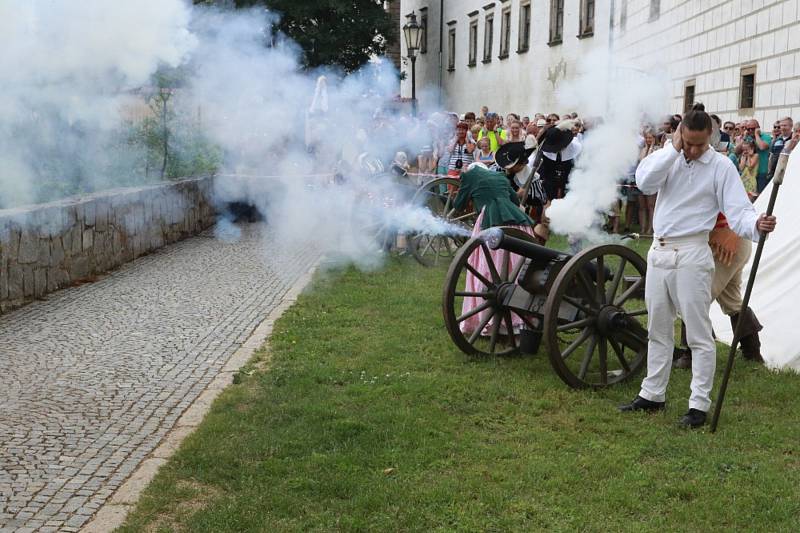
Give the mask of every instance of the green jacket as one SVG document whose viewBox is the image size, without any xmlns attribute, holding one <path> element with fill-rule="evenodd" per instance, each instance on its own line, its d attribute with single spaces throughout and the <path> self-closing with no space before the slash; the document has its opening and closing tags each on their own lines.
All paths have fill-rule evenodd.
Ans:
<svg viewBox="0 0 800 533">
<path fill-rule="evenodd" d="M 519 199 L 505 174 L 478 167 L 461 174 L 459 190 L 454 202 L 454 208 L 463 209 L 471 199 L 478 214 L 485 207 L 484 217 L 481 226 L 482 230 L 491 227 L 507 225 L 533 225 L 533 221 L 518 207 Z"/>
</svg>

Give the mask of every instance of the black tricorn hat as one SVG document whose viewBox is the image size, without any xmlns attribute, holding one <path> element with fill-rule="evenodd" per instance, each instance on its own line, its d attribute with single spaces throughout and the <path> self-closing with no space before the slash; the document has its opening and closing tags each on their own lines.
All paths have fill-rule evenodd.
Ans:
<svg viewBox="0 0 800 533">
<path fill-rule="evenodd" d="M 542 151 L 555 153 L 559 152 L 569 146 L 574 137 L 571 121 L 561 121 L 558 125 L 548 128 L 544 133 L 540 144 Z"/>
<path fill-rule="evenodd" d="M 496 153 L 495 158 L 495 162 L 501 167 L 505 169 L 511 168 L 519 163 L 526 162 L 534 150 L 534 148 L 526 148 L 525 142 L 510 142 L 501 146 Z"/>
</svg>

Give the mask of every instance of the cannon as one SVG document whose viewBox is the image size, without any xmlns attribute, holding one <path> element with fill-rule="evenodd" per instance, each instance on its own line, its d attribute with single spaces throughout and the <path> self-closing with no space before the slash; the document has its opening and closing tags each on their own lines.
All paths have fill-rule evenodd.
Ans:
<svg viewBox="0 0 800 533">
<path fill-rule="evenodd" d="M 573 255 L 539 245 L 527 233 L 515 228 L 491 228 L 468 240 L 455 254 L 447 273 L 443 294 L 443 315 L 448 332 L 456 346 L 466 354 L 476 356 L 513 355 L 521 352 L 536 353 L 543 344 L 555 373 L 572 388 L 603 388 L 627 380 L 641 369 L 646 359 L 647 343 L 647 312 L 644 301 L 646 261 L 631 248 L 616 244 L 596 245 Z M 467 271 L 473 275 L 476 285 L 467 290 L 466 283 Z M 480 261 L 485 261 L 489 275 L 483 275 L 477 266 Z M 465 300 L 472 298 L 471 305 L 465 305 Z"/>
</svg>

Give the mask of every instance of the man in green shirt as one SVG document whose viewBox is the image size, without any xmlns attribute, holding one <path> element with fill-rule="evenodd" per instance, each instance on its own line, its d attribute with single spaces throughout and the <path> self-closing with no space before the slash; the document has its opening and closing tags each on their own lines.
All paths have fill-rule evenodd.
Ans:
<svg viewBox="0 0 800 533">
<path fill-rule="evenodd" d="M 490 142 L 490 148 L 492 152 L 496 152 L 506 141 L 507 137 L 507 133 L 498 127 L 498 115 L 493 112 L 489 112 L 486 116 L 484 128 L 479 132 L 477 140 L 479 141 L 484 137 L 488 137 Z"/>
<path fill-rule="evenodd" d="M 770 147 L 773 138 L 768 134 L 762 132 L 757 120 L 753 119 L 747 122 L 745 135 L 744 139 L 752 141 L 756 145 L 759 161 L 757 176 L 757 192 L 761 193 L 767 184 L 767 177 L 769 169 Z"/>
</svg>

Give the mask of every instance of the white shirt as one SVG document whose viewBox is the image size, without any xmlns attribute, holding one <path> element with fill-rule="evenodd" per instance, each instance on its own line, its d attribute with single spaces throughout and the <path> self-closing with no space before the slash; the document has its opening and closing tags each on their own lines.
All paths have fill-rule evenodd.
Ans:
<svg viewBox="0 0 800 533">
<path fill-rule="evenodd" d="M 582 144 L 577 138 L 573 138 L 569 145 L 560 152 L 562 161 L 572 160 L 578 157 L 582 150 Z M 549 159 L 555 161 L 558 155 L 554 152 L 543 151 L 543 155 Z"/>
<path fill-rule="evenodd" d="M 714 227 L 719 211 L 725 215 L 732 230 L 740 236 L 757 241 L 760 235 L 756 227 L 758 215 L 748 198 L 736 168 L 730 159 L 710 148 L 698 160 L 687 162 L 682 152 L 678 152 L 671 143 L 641 160 L 635 174 L 637 187 L 645 194 L 658 194 L 653 223 L 654 233 L 660 237 L 680 237 L 711 231 Z"/>
</svg>

